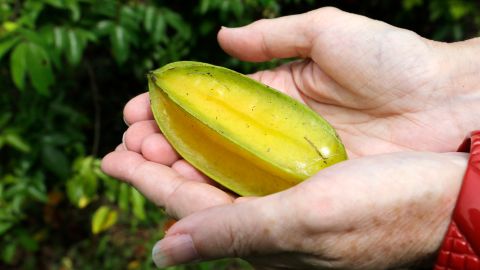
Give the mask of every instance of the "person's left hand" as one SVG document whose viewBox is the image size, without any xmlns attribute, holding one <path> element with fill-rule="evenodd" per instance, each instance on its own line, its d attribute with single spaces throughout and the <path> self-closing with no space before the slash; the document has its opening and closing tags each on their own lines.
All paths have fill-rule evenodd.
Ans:
<svg viewBox="0 0 480 270">
<path fill-rule="evenodd" d="M 275 269 L 389 269 L 408 266 L 433 259 L 444 237 L 462 180 L 467 158 L 467 154 L 451 153 L 445 154 L 410 152 L 365 157 L 346 161 L 325 169 L 306 181 L 285 191 L 268 196 L 210 208 L 193 214 L 179 221 L 169 229 L 164 239 L 157 244 L 153 252 L 155 263 L 160 267 L 216 258 L 237 257 L 245 258 L 256 266 Z"/>
<path fill-rule="evenodd" d="M 183 175 L 161 164 L 143 160 L 140 154 L 136 156 L 128 151 L 118 150 L 116 154 L 107 158 L 125 158 L 123 167 L 109 166 L 114 162 L 106 162 L 103 168 L 109 174 L 122 176 L 151 199 L 164 206 L 171 215 L 182 219 L 169 229 L 165 238 L 158 243 L 153 252 L 154 260 L 159 267 L 224 257 L 243 257 L 257 266 L 284 269 L 383 269 L 407 266 L 425 260 L 432 259 L 440 244 L 448 225 L 466 165 L 467 154 L 449 153 L 444 154 L 411 152 L 364 157 L 339 163 L 321 171 L 310 179 L 285 191 L 261 198 L 244 198 L 235 201 L 233 197 L 211 185 L 202 182 L 209 180 L 190 181 Z M 212 197 L 195 196 L 196 191 Z"/>
</svg>

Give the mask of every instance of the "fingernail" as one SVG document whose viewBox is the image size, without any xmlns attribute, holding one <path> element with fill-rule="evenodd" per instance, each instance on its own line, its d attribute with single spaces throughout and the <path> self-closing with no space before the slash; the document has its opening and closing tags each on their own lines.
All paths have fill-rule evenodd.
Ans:
<svg viewBox="0 0 480 270">
<path fill-rule="evenodd" d="M 126 120 L 124 116 L 123 119 L 123 120 L 127 127 L 129 126 L 129 124 Z"/>
<path fill-rule="evenodd" d="M 125 140 L 126 132 L 124 132 L 122 136 L 122 144 L 125 150 L 127 150 L 126 143 L 125 145 Z"/>
<path fill-rule="evenodd" d="M 238 28 L 240 27 L 233 27 L 221 26 L 221 29 L 226 29 L 233 30 Z"/>
<path fill-rule="evenodd" d="M 152 251 L 153 260 L 157 267 L 161 268 L 181 264 L 192 262 L 200 259 L 193 244 L 192 238 L 188 235 L 182 234 L 184 235 L 177 235 L 169 236 L 156 243 Z"/>
</svg>

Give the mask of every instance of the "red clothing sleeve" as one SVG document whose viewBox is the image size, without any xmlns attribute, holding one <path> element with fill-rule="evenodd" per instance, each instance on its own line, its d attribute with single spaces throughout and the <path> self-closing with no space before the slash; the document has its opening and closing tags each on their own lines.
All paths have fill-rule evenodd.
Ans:
<svg viewBox="0 0 480 270">
<path fill-rule="evenodd" d="M 468 166 L 463 181 L 461 190 L 453 213 L 452 220 L 439 253 L 434 270 L 480 270 L 480 130 L 471 133 L 471 137 L 466 139 L 459 149 L 459 151 L 466 152 L 470 152 Z"/>
</svg>

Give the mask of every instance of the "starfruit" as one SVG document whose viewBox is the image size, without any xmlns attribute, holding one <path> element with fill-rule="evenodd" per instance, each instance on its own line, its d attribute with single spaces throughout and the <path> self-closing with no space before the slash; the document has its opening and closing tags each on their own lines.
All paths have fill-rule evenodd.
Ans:
<svg viewBox="0 0 480 270">
<path fill-rule="evenodd" d="M 346 159 L 347 155 L 340 139 L 330 124 L 316 113 L 301 103 L 282 93 L 241 74 L 226 68 L 198 62 L 183 61 L 171 63 L 149 73 L 149 88 L 151 107 L 156 121 L 165 137 L 182 157 L 199 170 L 220 184 L 242 196 L 256 196 L 269 194 L 286 189 L 300 182 L 326 167 Z"/>
</svg>

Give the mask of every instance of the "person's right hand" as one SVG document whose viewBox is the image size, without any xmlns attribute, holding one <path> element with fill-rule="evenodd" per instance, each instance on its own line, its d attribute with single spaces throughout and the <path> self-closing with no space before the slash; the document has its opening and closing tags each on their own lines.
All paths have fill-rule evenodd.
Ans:
<svg viewBox="0 0 480 270">
<path fill-rule="evenodd" d="M 273 19 L 261 20 L 240 28 L 223 28 L 218 35 L 219 42 L 225 51 L 241 60 L 252 61 L 264 61 L 276 58 L 300 57 L 305 59 L 281 66 L 273 70 L 258 72 L 253 77 L 304 102 L 329 121 L 339 133 L 351 157 L 407 150 L 454 151 L 463 138 L 474 128 L 480 126 L 480 39 L 462 43 L 446 44 L 425 39 L 412 32 L 361 16 L 344 12 L 334 8 L 321 8 L 307 13 Z"/>
</svg>

